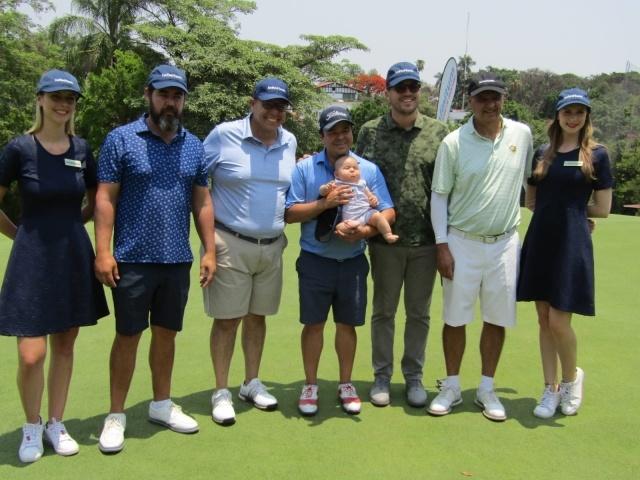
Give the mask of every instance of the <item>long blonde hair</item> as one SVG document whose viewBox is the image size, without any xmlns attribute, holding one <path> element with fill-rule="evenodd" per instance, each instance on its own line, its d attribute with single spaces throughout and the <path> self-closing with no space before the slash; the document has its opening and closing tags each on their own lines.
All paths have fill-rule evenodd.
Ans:
<svg viewBox="0 0 640 480">
<path fill-rule="evenodd" d="M 43 128 L 44 124 L 44 117 L 42 108 L 36 99 L 34 121 L 31 127 L 27 130 L 26 134 L 34 134 L 39 132 Z M 65 125 L 65 133 L 71 136 L 75 136 L 75 111 Z M 38 93 L 37 99 L 38 98 L 46 93 Z"/>
<path fill-rule="evenodd" d="M 587 113 L 585 123 L 579 133 L 578 141 L 580 150 L 579 155 L 579 161 L 581 161 L 581 170 L 587 181 L 591 181 L 595 180 L 594 171 L 592 160 L 592 153 L 593 149 L 600 145 L 593 140 L 593 129 L 590 116 L 590 109 L 587 109 Z M 555 118 L 548 128 L 547 131 L 550 141 L 549 145 L 538 162 L 533 172 L 533 177 L 537 180 L 543 179 L 546 175 L 550 166 L 556 157 L 558 149 L 562 142 L 562 131 L 559 121 L 559 112 L 556 112 Z"/>
</svg>

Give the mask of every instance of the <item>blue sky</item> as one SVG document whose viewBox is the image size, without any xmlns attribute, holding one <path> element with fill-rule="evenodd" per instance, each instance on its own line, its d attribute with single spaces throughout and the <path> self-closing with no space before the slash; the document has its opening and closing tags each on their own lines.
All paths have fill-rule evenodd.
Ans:
<svg viewBox="0 0 640 480">
<path fill-rule="evenodd" d="M 408 0 L 393 2 L 370 0 L 256 0 L 257 10 L 253 14 L 239 17 L 242 38 L 257 40 L 282 45 L 301 43 L 300 34 L 328 35 L 333 34 L 353 36 L 369 47 L 370 52 L 351 52 L 345 56 L 367 70 L 375 69 L 384 76 L 389 66 L 398 61 L 422 59 L 427 63 L 422 80 L 434 84 L 434 75 L 441 70 L 449 56 L 459 57 L 465 52 L 466 14 L 470 15 L 468 42 L 468 53 L 476 62 L 476 69 L 490 65 L 521 70 L 535 68 L 560 73 L 574 73 L 582 76 L 624 71 L 628 60 L 634 65 L 634 70 L 640 70 L 640 0 L 610 0 L 606 2 L 591 0 L 539 0 L 533 1 L 503 0 L 486 0 L 482 2 L 465 0 L 434 2 L 426 0 Z M 56 16 L 70 12 L 70 0 L 55 0 Z M 35 20 L 45 24 L 51 18 L 50 14 Z"/>
</svg>

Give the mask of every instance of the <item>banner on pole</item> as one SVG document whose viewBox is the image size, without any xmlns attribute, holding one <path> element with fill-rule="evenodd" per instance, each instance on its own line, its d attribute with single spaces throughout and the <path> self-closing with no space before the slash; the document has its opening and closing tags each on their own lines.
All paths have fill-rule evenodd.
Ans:
<svg viewBox="0 0 640 480">
<path fill-rule="evenodd" d="M 455 59 L 451 56 L 445 65 L 440 81 L 438 105 L 436 119 L 443 121 L 447 121 L 451 108 L 456 89 L 457 81 L 457 64 Z"/>
</svg>

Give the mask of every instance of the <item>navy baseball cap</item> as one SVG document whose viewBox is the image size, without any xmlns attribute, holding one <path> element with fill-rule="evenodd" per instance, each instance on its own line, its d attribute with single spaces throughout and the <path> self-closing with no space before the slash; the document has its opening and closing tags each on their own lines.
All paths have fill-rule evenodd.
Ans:
<svg viewBox="0 0 640 480">
<path fill-rule="evenodd" d="M 408 80 L 413 80 L 419 82 L 421 82 L 418 70 L 416 66 L 409 62 L 400 62 L 391 66 L 388 71 L 386 81 L 387 88 L 391 88 L 403 81 Z"/>
<path fill-rule="evenodd" d="M 283 100 L 290 104 L 289 93 L 289 89 L 286 83 L 280 79 L 272 77 L 270 77 L 259 81 L 254 88 L 253 98 L 263 101 L 267 101 L 277 99 Z"/>
<path fill-rule="evenodd" d="M 567 106 L 573 104 L 580 104 L 586 106 L 590 112 L 591 107 L 590 100 L 588 96 L 587 92 L 579 88 L 572 88 L 561 91 L 557 99 L 556 106 L 556 112 Z"/>
<path fill-rule="evenodd" d="M 82 97 L 81 90 L 78 81 L 73 75 L 66 71 L 55 69 L 46 72 L 42 75 L 38 83 L 36 93 L 47 93 L 61 91 L 71 91 Z"/>
<path fill-rule="evenodd" d="M 487 72 L 483 72 L 474 76 L 470 81 L 468 87 L 468 93 L 471 97 L 485 91 L 494 91 L 502 95 L 506 94 L 506 84 L 498 77 L 495 74 Z"/>
<path fill-rule="evenodd" d="M 341 122 L 347 122 L 352 125 L 354 125 L 349 110 L 342 106 L 335 105 L 325 108 L 320 114 L 319 120 L 320 132 L 326 132 L 332 129 L 336 125 Z"/>
<path fill-rule="evenodd" d="M 161 89 L 173 87 L 181 89 L 188 94 L 186 75 L 183 70 L 171 65 L 163 64 L 155 67 L 151 72 L 147 80 L 147 86 L 151 86 L 155 89 Z"/>
</svg>

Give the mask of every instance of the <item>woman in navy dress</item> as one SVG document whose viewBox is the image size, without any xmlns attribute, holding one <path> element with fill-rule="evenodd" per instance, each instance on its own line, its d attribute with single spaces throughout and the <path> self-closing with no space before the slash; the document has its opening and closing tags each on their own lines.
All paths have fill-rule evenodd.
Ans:
<svg viewBox="0 0 640 480">
<path fill-rule="evenodd" d="M 14 240 L 0 293 L 0 334 L 17 336 L 18 360 L 18 387 L 26 418 L 19 453 L 21 462 L 37 461 L 43 455 L 43 437 L 60 455 L 72 455 L 78 452 L 78 445 L 67 432 L 62 421 L 72 372 L 74 344 L 80 326 L 97 324 L 97 319 L 109 314 L 104 293 L 93 272 L 94 253 L 84 225 L 93 215 L 96 184 L 96 170 L 90 148 L 84 140 L 74 136 L 73 119 L 80 88 L 75 77 L 64 71 L 52 70 L 45 73 L 38 84 L 34 125 L 27 133 L 10 141 L 0 155 L 0 202 L 4 197 L 10 184 L 17 180 L 22 208 L 21 224 L 17 227 L 0 209 L 0 232 Z M 44 366 L 48 338 L 51 355 L 48 377 L 48 422 L 44 426 L 40 414 L 44 383 Z M 86 193 L 86 205 L 81 206 Z"/>
<path fill-rule="evenodd" d="M 539 338 L 545 386 L 541 400 L 532 413 L 539 418 L 551 418 L 559 406 L 563 415 L 575 415 L 581 404 L 584 373 L 577 365 L 577 341 L 571 322 L 573 313 L 590 316 L 595 316 L 593 252 L 591 234 L 594 224 L 590 217 L 607 217 L 611 207 L 612 191 L 612 177 L 610 163 L 606 149 L 592 140 L 591 109 L 590 101 L 585 90 L 574 88 L 561 91 L 556 104 L 556 115 L 548 130 L 550 142 L 539 150 L 534 158 L 532 177 L 528 181 L 525 204 L 534 212 L 522 248 L 517 295 L 517 299 L 523 301 L 535 301 L 539 324 Z M 558 385 L 558 360 L 561 366 L 562 380 Z"/>
</svg>

